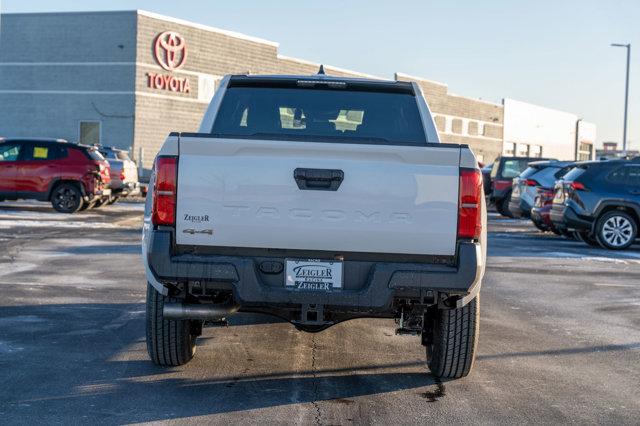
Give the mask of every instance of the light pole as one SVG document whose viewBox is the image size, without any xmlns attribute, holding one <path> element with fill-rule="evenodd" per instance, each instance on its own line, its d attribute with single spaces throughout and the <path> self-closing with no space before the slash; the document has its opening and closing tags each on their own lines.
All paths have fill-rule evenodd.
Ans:
<svg viewBox="0 0 640 426">
<path fill-rule="evenodd" d="M 627 148 L 627 120 L 628 104 L 629 82 L 630 55 L 631 44 L 622 44 L 614 43 L 610 46 L 619 47 L 625 47 L 627 50 L 626 75 L 625 94 L 624 116 L 623 137 L 623 155 L 626 156 Z"/>
</svg>

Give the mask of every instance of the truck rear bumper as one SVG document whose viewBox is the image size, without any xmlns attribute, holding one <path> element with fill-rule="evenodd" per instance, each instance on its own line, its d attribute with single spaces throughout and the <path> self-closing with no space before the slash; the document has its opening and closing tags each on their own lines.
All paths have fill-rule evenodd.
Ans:
<svg viewBox="0 0 640 426">
<path fill-rule="evenodd" d="M 266 262 L 284 264 L 285 258 L 281 257 L 205 254 L 171 254 L 174 243 L 173 230 L 149 230 L 147 243 L 143 245 L 143 254 L 148 280 L 160 293 L 168 294 L 167 283 L 184 283 L 197 281 L 219 289 L 232 291 L 235 301 L 242 306 L 279 305 L 301 305 L 308 304 L 330 306 L 336 309 L 390 311 L 395 298 L 416 298 L 437 297 L 441 294 L 458 297 L 455 303 L 461 307 L 470 301 L 479 291 L 484 268 L 481 245 L 470 242 L 461 242 L 458 247 L 457 266 L 442 264 L 348 260 L 344 261 L 343 289 L 327 292 L 308 290 L 292 290 L 284 287 L 284 272 L 265 274 L 261 272 L 260 265 Z"/>
</svg>

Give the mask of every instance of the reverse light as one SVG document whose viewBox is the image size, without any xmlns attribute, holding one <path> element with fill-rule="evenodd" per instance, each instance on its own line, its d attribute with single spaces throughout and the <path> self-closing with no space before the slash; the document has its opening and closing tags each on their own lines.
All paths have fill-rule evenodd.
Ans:
<svg viewBox="0 0 640 426">
<path fill-rule="evenodd" d="M 457 235 L 458 239 L 479 239 L 482 231 L 481 215 L 482 187 L 482 176 L 480 170 L 464 168 L 460 170 L 459 189 L 458 220 L 458 224 Z"/>
<path fill-rule="evenodd" d="M 155 178 L 153 192 L 153 199 L 152 222 L 155 225 L 162 225 L 175 226 L 175 212 L 177 193 L 177 157 L 167 156 L 157 156 L 155 163 Z"/>
</svg>

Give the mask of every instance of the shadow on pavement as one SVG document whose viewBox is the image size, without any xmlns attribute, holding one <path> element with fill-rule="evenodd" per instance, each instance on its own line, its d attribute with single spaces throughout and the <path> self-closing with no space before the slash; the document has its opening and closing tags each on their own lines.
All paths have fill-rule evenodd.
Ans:
<svg viewBox="0 0 640 426">
<path fill-rule="evenodd" d="M 437 383 L 427 372 L 385 371 L 381 369 L 409 367 L 424 364 L 417 362 L 338 368 L 323 370 L 287 371 L 271 374 L 226 373 L 223 377 L 208 379 L 197 378 L 201 373 L 190 374 L 189 366 L 174 368 L 160 368 L 148 361 L 144 347 L 144 305 L 139 303 L 123 304 L 94 304 L 21 305 L 0 308 L 0 368 L 4 372 L 0 377 L 0 413 L 8 423 L 45 421 L 54 423 L 95 422 L 114 424 L 171 419 L 325 400 L 349 401 L 352 397 L 419 388 Z M 263 315 L 241 314 L 233 325 L 264 324 L 270 317 Z"/>
<path fill-rule="evenodd" d="M 635 343 L 604 345 L 573 348 L 554 349 L 550 350 L 523 352 L 519 352 L 484 355 L 479 355 L 476 359 L 480 361 L 492 359 L 511 358 L 526 357 L 549 356 L 584 354 L 595 354 L 605 352 L 635 350 L 640 349 L 640 342 Z"/>
<path fill-rule="evenodd" d="M 80 255 L 101 254 L 132 254 L 141 255 L 141 244 L 105 244 L 107 245 L 69 246 L 60 247 L 58 251 L 73 254 Z"/>
</svg>

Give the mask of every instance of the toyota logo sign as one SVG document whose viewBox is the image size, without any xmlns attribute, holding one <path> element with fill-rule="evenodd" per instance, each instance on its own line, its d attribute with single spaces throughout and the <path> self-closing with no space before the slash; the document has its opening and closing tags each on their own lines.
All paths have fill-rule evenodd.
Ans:
<svg viewBox="0 0 640 426">
<path fill-rule="evenodd" d="M 161 67 L 166 70 L 171 71 L 181 68 L 185 63 L 187 56 L 186 40 L 179 34 L 173 31 L 165 31 L 157 36 L 154 46 L 154 52 L 156 60 Z"/>
</svg>

